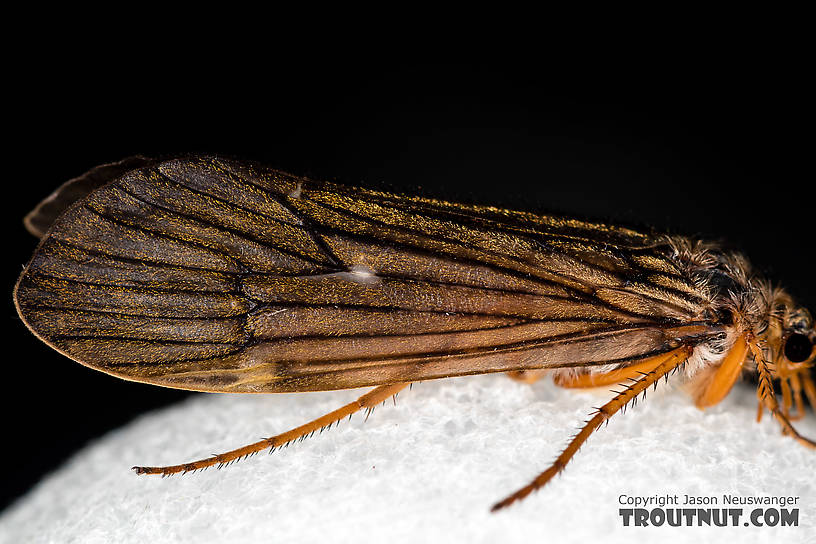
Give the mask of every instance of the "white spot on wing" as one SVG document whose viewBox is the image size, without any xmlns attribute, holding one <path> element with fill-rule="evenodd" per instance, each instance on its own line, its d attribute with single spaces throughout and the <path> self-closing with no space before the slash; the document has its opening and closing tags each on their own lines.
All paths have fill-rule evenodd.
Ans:
<svg viewBox="0 0 816 544">
<path fill-rule="evenodd" d="M 343 272 L 336 272 L 325 274 L 321 274 L 306 276 L 313 279 L 328 278 L 333 277 L 360 284 L 371 284 L 380 282 L 380 277 L 376 275 L 376 272 L 369 267 L 364 265 L 355 265 Z"/>
<path fill-rule="evenodd" d="M 295 189 L 291 191 L 288 195 L 290 198 L 295 199 L 300 199 L 302 190 L 302 183 L 298 182 Z"/>
<path fill-rule="evenodd" d="M 357 283 L 367 284 L 376 283 L 380 281 L 374 270 L 367 266 L 359 264 L 351 267 L 348 272 L 339 273 L 336 275 L 343 277 L 348 280 Z"/>
</svg>

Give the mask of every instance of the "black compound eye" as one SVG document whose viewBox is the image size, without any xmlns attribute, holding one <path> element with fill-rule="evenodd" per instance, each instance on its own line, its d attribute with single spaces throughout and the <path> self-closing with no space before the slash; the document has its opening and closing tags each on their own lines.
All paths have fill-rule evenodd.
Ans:
<svg viewBox="0 0 816 544">
<path fill-rule="evenodd" d="M 789 336 L 785 343 L 784 349 L 785 357 L 790 361 L 795 363 L 802 362 L 810 358 L 813 351 L 813 344 L 807 335 L 797 333 Z"/>
</svg>

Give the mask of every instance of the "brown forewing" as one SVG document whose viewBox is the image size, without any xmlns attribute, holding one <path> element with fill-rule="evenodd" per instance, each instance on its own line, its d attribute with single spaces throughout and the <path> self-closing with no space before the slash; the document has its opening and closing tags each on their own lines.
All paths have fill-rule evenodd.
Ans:
<svg viewBox="0 0 816 544">
<path fill-rule="evenodd" d="M 123 378 L 185 389 L 239 392 L 269 392 L 336 389 L 488 372 L 629 362 L 674 348 L 679 342 L 696 343 L 721 333 L 719 328 L 703 321 L 704 300 L 671 257 L 662 238 L 610 226 L 504 210 L 399 196 L 302 179 L 253 165 L 209 157 L 193 157 L 155 163 L 136 169 L 82 197 L 53 223 L 19 281 L 14 295 L 21 317 L 34 332 L 52 346 L 81 363 Z"/>
</svg>

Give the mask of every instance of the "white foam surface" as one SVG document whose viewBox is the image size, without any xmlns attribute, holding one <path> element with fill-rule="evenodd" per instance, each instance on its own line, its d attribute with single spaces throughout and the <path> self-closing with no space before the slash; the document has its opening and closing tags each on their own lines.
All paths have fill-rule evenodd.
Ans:
<svg viewBox="0 0 816 544">
<path fill-rule="evenodd" d="M 424 382 L 400 394 L 395 408 L 390 401 L 364 422 L 361 414 L 320 435 L 270 455 L 259 455 L 223 469 L 164 479 L 133 474 L 128 467 L 138 464 L 172 464 L 204 457 L 284 431 L 356 398 L 362 391 L 274 395 L 198 395 L 181 404 L 145 416 L 91 444 L 28 493 L 0 517 L 0 542 L 162 543 L 167 542 L 561 542 L 633 542 L 645 538 L 669 542 L 703 542 L 739 539 L 741 544 L 781 539 L 787 542 L 816 542 L 816 479 L 813 475 L 814 452 L 783 436 L 769 417 L 755 424 L 755 395 L 748 385 L 735 390 L 723 403 L 702 414 L 680 390 L 652 396 L 593 435 L 557 480 L 519 504 L 495 515 L 488 508 L 546 468 L 591 410 L 610 395 L 562 390 L 545 379 L 531 386 L 493 375 Z M 666 495 L 776 495 L 799 496 L 799 527 L 624 527 L 618 512 L 620 495 Z M 816 417 L 798 424 L 807 435 L 816 435 Z"/>
</svg>

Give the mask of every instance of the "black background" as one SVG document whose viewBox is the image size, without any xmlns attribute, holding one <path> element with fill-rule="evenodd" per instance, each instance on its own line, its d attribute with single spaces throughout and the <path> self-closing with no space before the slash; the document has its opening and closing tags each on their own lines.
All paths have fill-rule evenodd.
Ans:
<svg viewBox="0 0 816 544">
<path fill-rule="evenodd" d="M 112 61 L 66 57 L 26 65 L 12 81 L 15 99 L 7 104 L 6 133 L 10 140 L 4 160 L 3 321 L 3 436 L 0 508 L 18 497 L 87 442 L 149 410 L 175 402 L 188 393 L 121 381 L 83 367 L 51 351 L 23 327 L 10 300 L 14 281 L 37 243 L 22 227 L 21 217 L 60 183 L 96 165 L 134 154 L 163 155 L 184 152 L 213 152 L 257 160 L 297 174 L 401 192 L 543 212 L 557 213 L 721 239 L 744 250 L 759 268 L 815 309 L 812 138 L 813 114 L 799 63 L 788 55 L 676 55 L 666 58 L 559 63 L 542 54 L 465 63 L 425 63 L 344 55 L 255 59 L 251 63 L 212 53 L 197 57 L 191 52 L 158 65 L 137 55 Z"/>
</svg>

